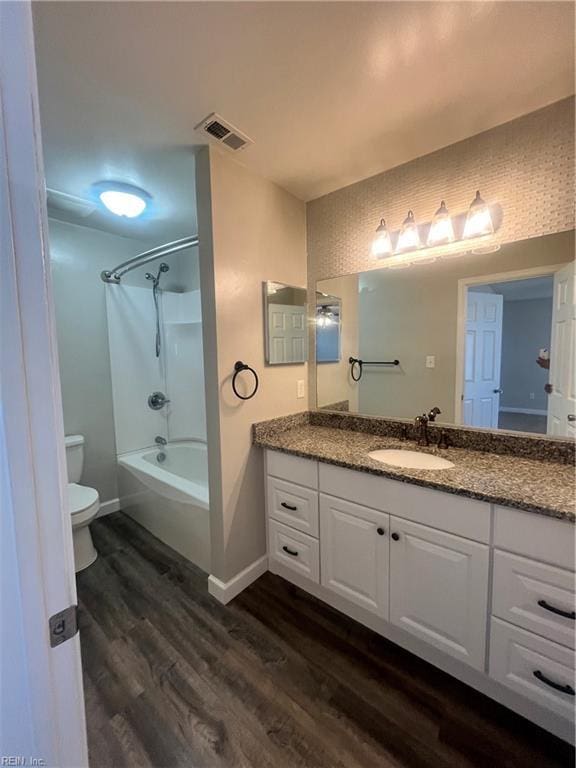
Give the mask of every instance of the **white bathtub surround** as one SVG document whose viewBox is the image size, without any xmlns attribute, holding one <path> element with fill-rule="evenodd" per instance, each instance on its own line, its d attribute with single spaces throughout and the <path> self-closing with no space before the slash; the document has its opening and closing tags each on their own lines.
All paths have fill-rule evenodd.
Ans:
<svg viewBox="0 0 576 768">
<path fill-rule="evenodd" d="M 106 285 L 107 307 L 116 439 L 118 454 L 120 508 L 163 541 L 206 572 L 210 570 L 210 531 L 202 334 L 200 290 L 180 292 L 160 289 L 159 298 L 162 347 L 160 357 L 155 356 L 155 315 L 151 288 L 120 285 Z M 160 410 L 152 410 L 146 401 L 154 391 L 163 392 L 170 402 Z M 158 449 L 154 446 L 157 435 L 166 439 L 165 461 L 158 462 Z"/>
<path fill-rule="evenodd" d="M 212 575 L 209 576 L 208 583 L 208 589 L 210 594 L 223 604 L 227 604 L 268 570 L 268 556 L 264 555 L 228 581 L 224 582 Z"/>
<path fill-rule="evenodd" d="M 202 442 L 185 441 L 168 444 L 162 451 L 166 457 L 164 462 L 157 462 L 158 450 L 149 448 L 119 456 L 119 480 L 123 511 L 129 515 L 163 541 L 206 572 L 210 571 L 210 523 L 207 456 L 206 444 Z"/>
</svg>

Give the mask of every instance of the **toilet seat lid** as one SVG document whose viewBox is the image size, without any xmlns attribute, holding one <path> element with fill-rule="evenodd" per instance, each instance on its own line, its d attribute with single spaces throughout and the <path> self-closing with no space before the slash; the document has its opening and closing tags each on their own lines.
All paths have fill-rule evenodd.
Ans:
<svg viewBox="0 0 576 768">
<path fill-rule="evenodd" d="M 68 484 L 68 501 L 70 514 L 73 515 L 83 512 L 99 502 L 99 497 L 98 493 L 95 489 L 77 484 L 73 483 Z"/>
</svg>

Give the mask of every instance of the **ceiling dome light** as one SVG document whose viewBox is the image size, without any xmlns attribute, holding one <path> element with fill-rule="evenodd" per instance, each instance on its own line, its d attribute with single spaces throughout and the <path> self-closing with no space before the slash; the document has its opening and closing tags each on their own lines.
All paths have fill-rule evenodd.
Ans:
<svg viewBox="0 0 576 768">
<path fill-rule="evenodd" d="M 453 242 L 455 238 L 452 221 L 444 200 L 442 200 L 440 207 L 436 212 L 429 231 L 427 241 L 427 246 L 432 246 L 449 243 Z"/>
<path fill-rule="evenodd" d="M 470 206 L 467 216 L 463 234 L 463 238 L 472 238 L 494 233 L 494 229 L 489 207 L 481 197 L 478 190 L 475 197 Z"/>
<path fill-rule="evenodd" d="M 392 254 L 392 245 L 389 233 L 384 219 L 381 219 L 380 223 L 376 231 L 376 235 L 372 243 L 371 252 L 373 257 L 382 258 Z"/>
<path fill-rule="evenodd" d="M 132 185 L 118 182 L 108 182 L 104 181 L 93 184 L 93 191 L 98 199 L 107 210 L 118 216 L 128 218 L 135 218 L 142 215 L 151 201 L 151 197 L 146 191 Z"/>
<path fill-rule="evenodd" d="M 396 251 L 398 252 L 411 250 L 415 250 L 421 247 L 421 242 L 418 227 L 415 221 L 413 211 L 409 210 L 406 218 L 404 221 L 398 237 L 398 241 Z"/>
</svg>

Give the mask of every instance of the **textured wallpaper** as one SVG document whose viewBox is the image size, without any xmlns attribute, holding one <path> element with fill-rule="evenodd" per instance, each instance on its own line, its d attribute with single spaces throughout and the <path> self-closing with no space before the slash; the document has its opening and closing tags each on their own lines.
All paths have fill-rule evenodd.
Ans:
<svg viewBox="0 0 576 768">
<path fill-rule="evenodd" d="M 307 204 L 308 274 L 310 289 L 318 279 L 376 268 L 380 265 L 370 256 L 370 245 L 381 217 L 385 217 L 390 231 L 399 228 L 409 208 L 413 209 L 417 221 L 430 221 L 443 198 L 453 214 L 466 211 L 478 188 L 487 202 L 501 204 L 504 219 L 495 238 L 501 242 L 515 241 L 574 228 L 574 98 L 569 98 L 495 128 L 314 200 Z"/>
</svg>

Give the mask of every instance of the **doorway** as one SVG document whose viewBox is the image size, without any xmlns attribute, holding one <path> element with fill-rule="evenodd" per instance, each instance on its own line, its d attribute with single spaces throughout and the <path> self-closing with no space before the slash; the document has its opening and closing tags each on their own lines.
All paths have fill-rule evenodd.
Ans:
<svg viewBox="0 0 576 768">
<path fill-rule="evenodd" d="M 552 388 L 551 355 L 554 315 L 555 275 L 560 268 L 553 266 L 541 271 L 529 270 L 460 280 L 457 382 L 456 414 L 460 414 L 459 423 L 469 426 L 547 434 L 549 430 L 549 405 Z"/>
</svg>

